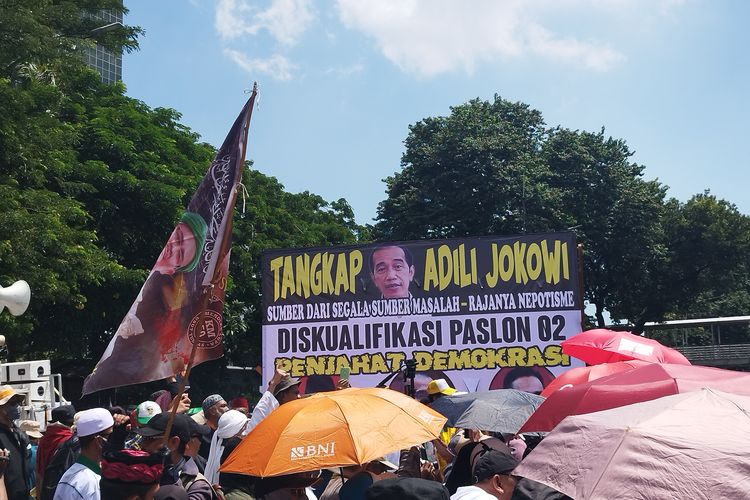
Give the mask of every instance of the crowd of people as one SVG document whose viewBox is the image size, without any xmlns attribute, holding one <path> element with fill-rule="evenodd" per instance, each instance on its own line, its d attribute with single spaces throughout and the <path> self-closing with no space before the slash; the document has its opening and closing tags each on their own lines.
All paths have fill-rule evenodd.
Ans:
<svg viewBox="0 0 750 500">
<path fill-rule="evenodd" d="M 333 500 L 398 499 L 458 499 L 565 498 L 560 492 L 510 474 L 534 445 L 534 439 L 482 432 L 476 429 L 444 429 L 436 439 L 365 464 L 264 478 L 220 472 L 221 465 L 245 436 L 278 407 L 300 398 L 300 381 L 278 370 L 257 404 L 250 410 L 244 397 L 229 401 L 216 393 L 205 398 L 198 412 L 191 410 L 189 397 L 172 386 L 167 390 L 156 393 L 129 411 L 120 407 L 88 409 L 77 413 L 71 404 L 55 408 L 43 433 L 36 421 L 19 421 L 20 409 L 24 397 L 9 387 L 0 387 L 0 499 L 19 500 L 149 500 L 153 499 L 228 500 L 287 500 L 310 499 Z M 426 404 L 456 392 L 443 380 L 433 380 L 428 387 Z M 341 380 L 336 389 L 346 388 L 349 382 Z"/>
</svg>

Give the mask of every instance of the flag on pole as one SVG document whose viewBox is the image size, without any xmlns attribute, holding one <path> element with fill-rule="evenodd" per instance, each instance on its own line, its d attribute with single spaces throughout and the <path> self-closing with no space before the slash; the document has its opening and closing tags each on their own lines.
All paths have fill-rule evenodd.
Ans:
<svg viewBox="0 0 750 500">
<path fill-rule="evenodd" d="M 83 395 L 104 389 L 165 379 L 183 371 L 188 364 L 192 348 L 196 346 L 194 365 L 222 356 L 222 314 L 230 255 L 233 210 L 241 181 L 250 120 L 256 92 L 253 88 L 253 93 L 237 118 L 197 190 L 170 236 L 137 297 L 94 370 L 84 382 Z"/>
</svg>

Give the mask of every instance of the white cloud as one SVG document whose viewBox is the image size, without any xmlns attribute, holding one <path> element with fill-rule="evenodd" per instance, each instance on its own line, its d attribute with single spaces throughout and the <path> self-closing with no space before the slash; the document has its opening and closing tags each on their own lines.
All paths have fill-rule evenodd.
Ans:
<svg viewBox="0 0 750 500">
<path fill-rule="evenodd" d="M 334 75 L 340 77 L 348 77 L 360 73 L 364 70 L 364 65 L 360 63 L 358 63 L 348 66 L 330 67 L 323 72 L 328 75 Z"/>
<path fill-rule="evenodd" d="M 533 2 L 525 0 L 475 0 L 468 2 L 449 0 L 381 0 L 377 2 L 364 2 L 360 0 L 337 0 L 337 7 L 341 21 L 350 29 L 358 30 L 372 37 L 385 57 L 407 72 L 426 77 L 461 69 L 471 73 L 478 63 L 535 55 L 558 62 L 577 64 L 589 69 L 601 71 L 607 70 L 626 60 L 624 55 L 604 42 L 559 35 L 544 26 L 536 17 L 569 8 L 593 10 L 596 1 L 592 0 L 538 0 Z M 622 0 L 611 0 L 616 8 Z M 604 5 L 598 8 L 605 10 L 613 6 Z"/>
<path fill-rule="evenodd" d="M 256 35 L 262 30 L 267 30 L 281 45 L 290 46 L 295 44 L 315 18 L 310 5 L 310 0 L 272 0 L 270 6 L 264 10 L 253 7 L 248 0 L 221 0 L 217 3 L 215 18 L 215 28 L 223 39 L 233 39 L 247 34 Z"/>
<path fill-rule="evenodd" d="M 292 79 L 292 71 L 295 67 L 286 57 L 276 54 L 267 59 L 262 59 L 258 58 L 252 59 L 242 52 L 227 48 L 223 51 L 234 63 L 252 75 L 258 73 L 268 75 L 275 79 L 285 81 Z"/>
<path fill-rule="evenodd" d="M 617 51 L 606 46 L 594 46 L 584 43 L 572 38 L 555 38 L 553 34 L 541 26 L 530 25 L 527 34 L 528 48 L 533 53 L 559 61 L 572 62 L 577 62 L 587 68 L 600 71 L 605 71 L 624 61 L 626 57 Z"/>
</svg>

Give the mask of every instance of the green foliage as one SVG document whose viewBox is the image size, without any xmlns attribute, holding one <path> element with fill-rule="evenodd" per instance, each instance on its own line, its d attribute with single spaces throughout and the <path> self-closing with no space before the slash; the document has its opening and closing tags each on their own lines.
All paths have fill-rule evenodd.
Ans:
<svg viewBox="0 0 750 500">
<path fill-rule="evenodd" d="M 693 197 L 684 204 L 672 199 L 667 204 L 667 214 L 664 219 L 665 234 L 668 244 L 670 265 L 664 268 L 658 280 L 661 288 L 671 293 L 664 301 L 671 305 L 664 314 L 665 319 L 681 319 L 699 317 L 715 317 L 745 315 L 750 308 L 750 217 L 740 213 L 734 205 L 706 192 Z M 746 325 L 723 326 L 722 343 L 736 343 L 750 338 L 750 333 Z M 691 335 L 690 343 L 697 344 L 696 335 Z"/>
<path fill-rule="evenodd" d="M 19 278 L 29 281 L 33 296 L 29 310 L 21 317 L 0 314 L 0 329 L 8 338 L 12 357 L 38 357 L 97 360 L 131 304 L 179 216 L 199 184 L 215 152 L 211 146 L 200 142 L 198 135 L 179 123 L 180 115 L 176 110 L 150 107 L 125 95 L 124 85 L 103 85 L 98 74 L 81 63 L 78 48 L 91 40 L 93 28 L 102 24 L 88 15 L 120 4 L 112 0 L 0 2 L 0 137 L 0 285 L 7 286 Z M 235 218 L 235 246 L 226 314 L 227 352 L 237 362 L 258 352 L 260 295 L 259 252 L 269 247 L 334 244 L 354 241 L 367 233 L 355 223 L 351 208 L 344 199 L 330 203 L 311 193 L 289 194 L 275 179 L 247 170 L 244 180 L 248 193 L 245 212 Z M 97 41 L 116 51 L 137 48 L 137 26 L 96 32 Z"/>
<path fill-rule="evenodd" d="M 244 174 L 243 182 L 248 192 L 238 200 L 234 222 L 232 256 L 230 263 L 230 275 L 231 283 L 228 294 L 227 313 L 225 311 L 225 349 L 230 360 L 239 365 L 253 365 L 260 362 L 260 330 L 262 318 L 260 309 L 261 283 L 260 256 L 264 250 L 275 248 L 321 246 L 344 244 L 366 241 L 367 231 L 354 222 L 354 214 L 349 204 L 343 198 L 329 203 L 319 196 L 306 192 L 296 194 L 288 193 L 275 178 L 266 176 L 257 171 L 247 168 Z"/>
<path fill-rule="evenodd" d="M 379 206 L 376 234 L 379 238 L 396 240 L 430 237 L 446 237 L 491 234 L 516 233 L 526 230 L 531 232 L 546 229 L 556 217 L 554 193 L 546 187 L 550 173 L 538 154 L 546 134 L 541 114 L 523 103 L 511 103 L 496 96 L 493 102 L 474 100 L 452 109 L 448 117 L 427 118 L 411 126 L 402 161 L 402 170 L 386 179 L 388 196 Z"/>
<path fill-rule="evenodd" d="M 102 10 L 126 13 L 127 9 L 117 0 L 5 0 L 0 3 L 0 73 L 15 83 L 31 76 L 54 80 L 56 75 L 72 67 L 83 65 L 80 55 L 82 48 L 97 43 L 115 53 L 138 49 L 137 37 L 144 33 L 141 28 L 129 26 L 114 26 L 107 29 L 100 29 L 105 23 L 95 17 Z"/>
<path fill-rule="evenodd" d="M 658 294 L 653 294 L 651 271 L 664 263 L 664 249 L 660 220 L 666 188 L 655 181 L 642 180 L 644 167 L 630 162 L 632 154 L 624 141 L 605 137 L 603 130 L 598 133 L 581 132 L 558 128 L 551 131 L 542 153 L 545 162 L 553 173 L 550 187 L 558 193 L 565 224 L 556 228 L 575 227 L 577 238 L 584 248 L 585 298 L 595 305 L 598 326 L 604 326 L 603 311 L 608 308 L 615 318 L 633 318 L 642 315 L 644 299 L 659 300 Z"/>
<path fill-rule="evenodd" d="M 541 113 L 522 103 L 511 103 L 496 96 L 492 102 L 476 100 L 451 108 L 450 116 L 426 118 L 410 127 L 400 171 L 386 179 L 388 198 L 380 203 L 374 236 L 379 239 L 403 239 L 487 235 L 573 229 L 584 248 L 584 273 L 585 299 L 596 306 L 595 322 L 604 327 L 604 313 L 633 322 L 637 331 L 647 321 L 659 321 L 665 318 L 747 314 L 750 295 L 748 241 L 750 234 L 748 219 L 730 204 L 706 194 L 697 196 L 684 205 L 675 200 L 665 201 L 666 186 L 644 179 L 644 166 L 631 162 L 632 153 L 625 142 L 597 133 L 545 127 Z"/>
</svg>

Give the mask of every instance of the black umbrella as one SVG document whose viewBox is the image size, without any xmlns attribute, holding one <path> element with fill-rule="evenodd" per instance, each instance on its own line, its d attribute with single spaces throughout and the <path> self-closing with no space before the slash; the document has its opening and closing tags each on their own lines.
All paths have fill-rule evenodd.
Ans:
<svg viewBox="0 0 750 500">
<path fill-rule="evenodd" d="M 501 389 L 488 391 L 454 395 L 441 397 L 430 404 L 432 408 L 447 417 L 447 424 L 454 427 L 515 434 L 534 411 L 544 400 L 542 396 L 512 389 Z"/>
</svg>

